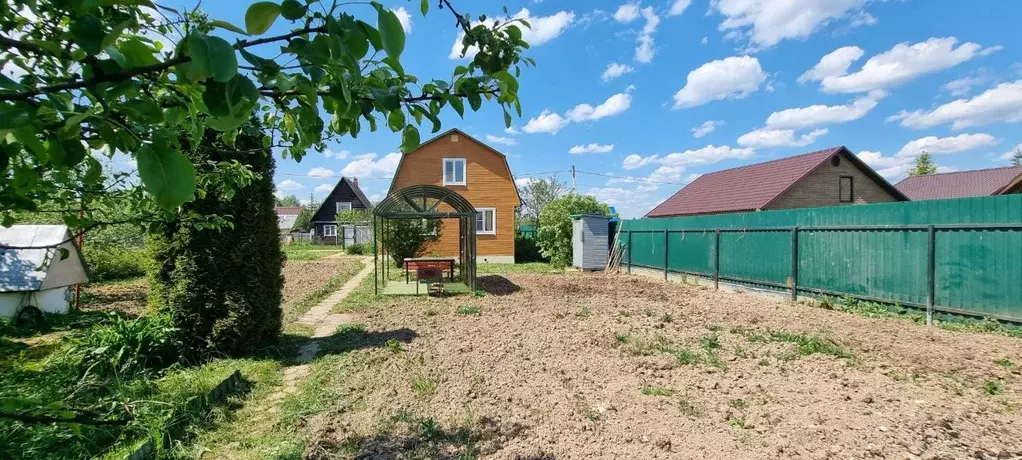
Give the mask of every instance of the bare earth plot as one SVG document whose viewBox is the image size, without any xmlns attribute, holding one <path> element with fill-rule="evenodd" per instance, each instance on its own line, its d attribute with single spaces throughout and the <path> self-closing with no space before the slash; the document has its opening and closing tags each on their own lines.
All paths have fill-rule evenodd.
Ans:
<svg viewBox="0 0 1022 460">
<path fill-rule="evenodd" d="M 508 459 L 659 458 L 1019 458 L 1022 454 L 1022 418 L 1017 410 L 1022 382 L 1022 341 L 1005 336 L 931 329 L 900 318 L 870 318 L 762 298 L 628 276 L 562 276 L 511 275 L 486 277 L 491 295 L 430 300 L 395 299 L 372 304 L 357 313 L 364 328 L 341 329 L 328 353 L 348 352 L 342 359 L 323 360 L 314 377 L 324 405 L 296 431 L 309 438 L 307 458 L 483 458 Z"/>
</svg>

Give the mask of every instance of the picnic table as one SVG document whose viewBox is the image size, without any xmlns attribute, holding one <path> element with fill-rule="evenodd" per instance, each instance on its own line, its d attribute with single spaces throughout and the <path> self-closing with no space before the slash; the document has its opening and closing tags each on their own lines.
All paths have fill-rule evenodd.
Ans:
<svg viewBox="0 0 1022 460">
<path fill-rule="evenodd" d="M 454 281 L 454 269 L 457 259 L 453 257 L 418 257 L 414 258 L 406 258 L 402 260 L 406 275 L 406 283 L 410 282 L 410 270 L 417 269 L 421 267 L 442 267 L 447 270 L 451 281 Z"/>
</svg>

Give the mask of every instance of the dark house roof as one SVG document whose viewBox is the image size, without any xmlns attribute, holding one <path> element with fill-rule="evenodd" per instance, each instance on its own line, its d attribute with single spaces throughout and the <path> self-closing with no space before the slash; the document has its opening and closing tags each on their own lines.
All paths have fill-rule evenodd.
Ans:
<svg viewBox="0 0 1022 460">
<path fill-rule="evenodd" d="M 313 222 L 333 222 L 335 213 L 331 212 L 321 213 L 327 205 L 336 206 L 335 204 L 338 200 L 333 198 L 343 195 L 340 190 L 345 183 L 353 193 L 355 198 L 361 202 L 363 208 L 368 209 L 372 209 L 372 203 L 363 193 L 358 184 L 357 178 L 342 177 L 316 210 L 313 214 Z"/>
<path fill-rule="evenodd" d="M 806 176 L 818 168 L 828 163 L 832 155 L 839 154 L 856 166 L 899 200 L 908 200 L 905 196 L 843 146 L 841 146 L 771 161 L 728 169 L 702 175 L 649 212 L 646 217 L 662 217 L 762 210 Z"/>
<path fill-rule="evenodd" d="M 926 200 L 998 195 L 1022 182 L 1022 165 L 1006 167 L 916 176 L 911 176 L 898 183 L 896 187 L 912 200 Z"/>
</svg>

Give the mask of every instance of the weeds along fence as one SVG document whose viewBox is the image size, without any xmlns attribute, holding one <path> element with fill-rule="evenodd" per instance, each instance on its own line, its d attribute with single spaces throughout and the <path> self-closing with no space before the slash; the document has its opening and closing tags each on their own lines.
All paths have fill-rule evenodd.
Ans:
<svg viewBox="0 0 1022 460">
<path fill-rule="evenodd" d="M 713 279 L 715 284 L 724 281 L 789 292 L 793 300 L 800 294 L 843 296 L 926 309 L 928 324 L 935 313 L 989 318 L 1022 323 L 1022 195 L 1003 196 L 727 214 L 685 217 L 624 220 L 619 243 L 624 246 L 621 264 L 630 272 L 633 266 L 663 271 L 665 278 L 670 274 L 685 274 Z"/>
</svg>

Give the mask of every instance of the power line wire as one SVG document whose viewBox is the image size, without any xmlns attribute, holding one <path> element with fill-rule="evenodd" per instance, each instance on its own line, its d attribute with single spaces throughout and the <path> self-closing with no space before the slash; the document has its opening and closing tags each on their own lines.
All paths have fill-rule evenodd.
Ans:
<svg viewBox="0 0 1022 460">
<path fill-rule="evenodd" d="M 589 171 L 577 170 L 577 172 L 590 175 L 611 178 L 650 183 L 670 185 L 685 185 L 685 184 L 677 182 L 659 181 L 646 178 L 627 176 L 616 175 L 612 174 L 598 173 Z"/>
</svg>

